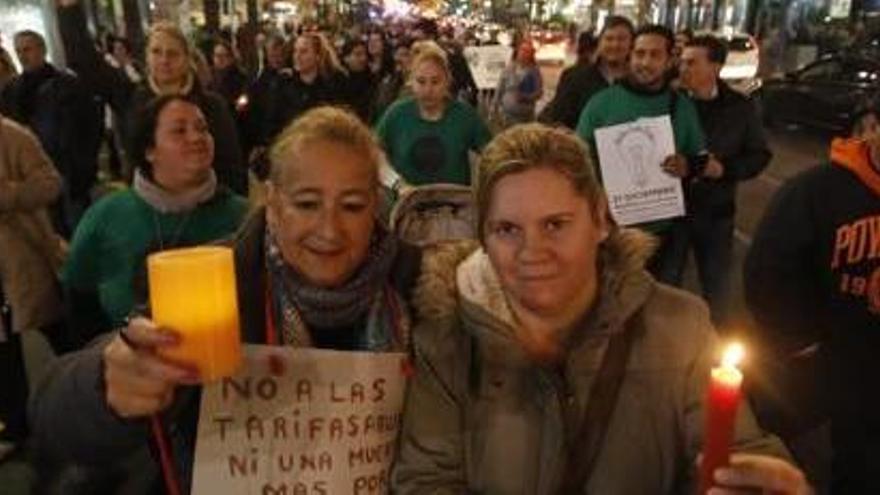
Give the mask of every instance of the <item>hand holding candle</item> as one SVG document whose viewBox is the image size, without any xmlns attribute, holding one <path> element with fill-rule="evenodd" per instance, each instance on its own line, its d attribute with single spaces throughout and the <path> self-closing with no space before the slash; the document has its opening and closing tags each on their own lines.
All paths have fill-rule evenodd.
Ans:
<svg viewBox="0 0 880 495">
<path fill-rule="evenodd" d="M 174 330 L 181 337 L 177 346 L 156 349 L 160 355 L 173 361 L 195 366 L 203 380 L 211 381 L 233 374 L 241 362 L 241 349 L 233 252 L 227 247 L 197 247 L 159 252 L 148 257 L 147 261 L 149 277 L 150 301 L 153 320 L 157 325 Z M 159 415 L 153 415 L 150 422 L 153 437 L 159 452 L 159 459 L 167 493 L 177 495 L 181 493 L 169 439 Z"/>
<path fill-rule="evenodd" d="M 707 395 L 705 432 L 698 493 L 702 495 L 715 485 L 714 474 L 716 469 L 729 465 L 730 459 L 730 445 L 733 438 L 743 376 L 737 366 L 744 356 L 744 350 L 741 344 L 731 344 L 725 351 L 721 366 L 712 369 Z"/>
<path fill-rule="evenodd" d="M 233 254 L 231 249 L 222 247 L 198 247 L 160 252 L 148 257 L 150 297 L 152 316 L 157 325 L 174 330 L 181 336 L 179 345 L 160 349 L 160 355 L 173 361 L 196 366 L 203 381 L 211 381 L 233 374 L 241 362 L 241 349 Z"/>
</svg>

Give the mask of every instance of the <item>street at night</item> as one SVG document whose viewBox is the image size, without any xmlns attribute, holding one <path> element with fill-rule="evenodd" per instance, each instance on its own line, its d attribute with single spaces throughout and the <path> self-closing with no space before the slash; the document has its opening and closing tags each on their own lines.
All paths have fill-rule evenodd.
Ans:
<svg viewBox="0 0 880 495">
<path fill-rule="evenodd" d="M 659 2 L 568 0 L 13 0 L 0 5 L 0 489 L 2 495 L 327 495 L 458 493 L 552 495 L 770 493 L 783 495 L 880 494 L 880 427 L 877 360 L 880 322 L 880 4 L 847 0 Z"/>
</svg>

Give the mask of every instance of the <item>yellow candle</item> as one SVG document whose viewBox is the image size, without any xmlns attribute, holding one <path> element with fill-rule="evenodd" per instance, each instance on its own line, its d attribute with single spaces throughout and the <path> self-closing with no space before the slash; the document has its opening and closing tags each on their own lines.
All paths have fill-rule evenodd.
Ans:
<svg viewBox="0 0 880 495">
<path fill-rule="evenodd" d="M 165 251 L 150 255 L 147 260 L 152 318 L 159 325 L 174 330 L 182 336 L 180 345 L 162 350 L 161 354 L 168 359 L 196 366 L 203 380 L 210 381 L 233 374 L 241 362 L 241 348 L 233 253 L 231 249 L 224 247 L 197 247 Z"/>
</svg>

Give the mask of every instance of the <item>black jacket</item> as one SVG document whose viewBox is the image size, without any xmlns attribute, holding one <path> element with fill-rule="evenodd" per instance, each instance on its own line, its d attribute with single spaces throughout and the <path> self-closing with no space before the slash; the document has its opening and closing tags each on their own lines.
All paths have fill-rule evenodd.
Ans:
<svg viewBox="0 0 880 495">
<path fill-rule="evenodd" d="M 554 97 L 540 113 L 538 117 L 538 121 L 549 124 L 560 124 L 572 130 L 576 128 L 580 115 L 592 96 L 609 86 L 609 85 L 596 64 L 579 64 L 568 68 L 562 74 Z"/>
<path fill-rule="evenodd" d="M 77 76 L 67 71 L 60 70 L 48 63 L 39 69 L 21 74 L 11 81 L 4 89 L 0 98 L 0 112 L 32 130 L 62 176 L 73 198 L 88 198 L 89 191 L 95 182 L 97 173 L 97 158 L 104 127 L 102 105 Z"/>
<path fill-rule="evenodd" d="M 234 66 L 227 69 L 213 72 L 210 89 L 222 97 L 227 104 L 233 116 L 236 111 L 235 109 L 239 98 L 245 91 L 247 83 L 247 78 L 243 72 L 237 67 Z"/>
<path fill-rule="evenodd" d="M 708 150 L 715 155 L 725 168 L 723 177 L 716 180 L 699 179 L 689 182 L 687 204 L 691 215 L 708 215 L 714 218 L 729 217 L 734 216 L 737 182 L 753 178 L 760 174 L 768 165 L 772 156 L 765 137 L 761 121 L 754 103 L 743 95 L 731 89 L 726 83 L 718 81 L 718 96 L 711 100 L 694 100 L 706 140 Z"/>
<path fill-rule="evenodd" d="M 272 113 L 271 119 L 269 140 L 274 139 L 288 124 L 307 111 L 323 104 L 341 104 L 346 102 L 347 90 L 346 76 L 341 73 L 326 77 L 320 76 L 311 83 L 305 83 L 295 71 L 290 74 L 285 73 L 279 85 L 278 104 Z"/>
<path fill-rule="evenodd" d="M 244 117 L 245 127 L 244 132 L 246 149 L 250 150 L 254 147 L 268 145 L 273 134 L 273 113 L 279 107 L 280 87 L 284 80 L 282 73 L 267 66 L 250 85 L 247 90 L 248 104 Z"/>
<path fill-rule="evenodd" d="M 880 339 L 880 192 L 865 185 L 856 175 L 838 165 L 821 165 L 807 170 L 786 183 L 774 196 L 754 237 L 744 268 L 745 296 L 757 325 L 752 339 L 765 356 L 772 373 L 756 371 L 757 412 L 766 428 L 793 428 L 792 418 L 807 427 L 819 424 L 830 416 L 834 457 L 832 467 L 833 493 L 880 493 L 880 483 L 874 475 L 880 468 L 880 399 L 876 392 L 880 386 L 877 358 Z M 791 358 L 793 352 L 815 343 L 821 344 L 817 353 L 808 358 Z"/>
<path fill-rule="evenodd" d="M 122 72 L 110 66 L 98 52 L 87 30 L 85 14 L 79 5 L 58 8 L 59 30 L 61 34 L 68 62 L 91 90 L 110 103 L 111 107 L 130 122 L 136 118 L 146 105 L 155 95 L 147 83 L 133 84 Z M 214 165 L 219 181 L 240 194 L 247 194 L 247 176 L 234 119 L 223 99 L 215 93 L 203 90 L 195 79 L 189 96 L 196 100 L 205 116 L 215 143 L 215 154 Z M 126 145 L 130 147 L 130 136 L 124 136 Z"/>
<path fill-rule="evenodd" d="M 376 95 L 377 91 L 377 77 L 368 69 L 362 72 L 351 72 L 347 79 L 346 97 L 347 103 L 357 114 L 363 122 L 369 125 L 372 121 L 375 108 Z"/>
</svg>

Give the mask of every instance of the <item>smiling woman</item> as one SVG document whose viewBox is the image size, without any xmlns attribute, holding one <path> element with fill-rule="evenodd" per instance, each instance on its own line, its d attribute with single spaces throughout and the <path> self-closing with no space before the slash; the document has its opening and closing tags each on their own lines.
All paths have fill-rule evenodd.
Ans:
<svg viewBox="0 0 880 495">
<path fill-rule="evenodd" d="M 82 346 L 99 333 L 121 326 L 139 298 L 137 287 L 143 287 L 144 259 L 152 251 L 210 242 L 232 235 L 243 220 L 247 209 L 246 201 L 219 184 L 212 167 L 215 145 L 203 113 L 193 101 L 182 96 L 168 95 L 154 100 L 144 108 L 133 131 L 132 159 L 137 169 L 132 188 L 105 197 L 87 211 L 73 238 L 69 256 L 63 272 L 63 284 L 72 307 L 76 308 L 73 326 L 76 330 L 78 344 Z"/>
<path fill-rule="evenodd" d="M 409 294 L 420 269 L 421 251 L 400 242 L 377 220 L 378 168 L 384 156 L 369 129 L 355 116 L 339 109 L 322 107 L 307 112 L 284 131 L 269 154 L 272 163 L 267 207 L 255 211 L 232 242 L 235 258 L 239 316 L 243 340 L 249 343 L 373 352 L 407 351 L 410 337 Z M 184 488 L 188 485 L 200 399 L 191 386 L 201 378 L 189 367 L 160 357 L 159 350 L 179 345 L 174 329 L 160 328 L 146 318 L 133 318 L 120 332 L 105 335 L 90 347 L 61 358 L 35 397 L 32 413 L 40 450 L 51 459 L 107 469 L 108 462 L 128 455 L 139 445 L 146 446 L 146 435 L 141 419 L 161 412 L 171 432 Z M 210 151 L 202 117 L 195 106 L 177 98 L 158 113 L 155 142 L 146 146 L 156 183 L 184 185 L 206 167 L 203 151 Z M 397 417 L 368 417 L 357 410 L 349 423 L 308 424 L 318 434 L 396 426 Z M 365 389 L 334 389 L 334 400 L 348 400 L 359 404 L 383 392 L 380 385 Z M 104 266 L 125 253 L 94 252 L 80 262 Z M 190 231 L 184 219 L 162 231 L 174 237 Z M 175 149 L 183 166 L 175 175 L 164 172 Z M 112 238 L 102 238 L 100 247 L 112 246 L 128 238 L 122 233 Z M 262 427 L 258 421 L 254 430 L 259 435 Z M 57 420 L 63 410 L 65 421 Z M 296 417 L 289 417 L 291 428 Z"/>
</svg>

